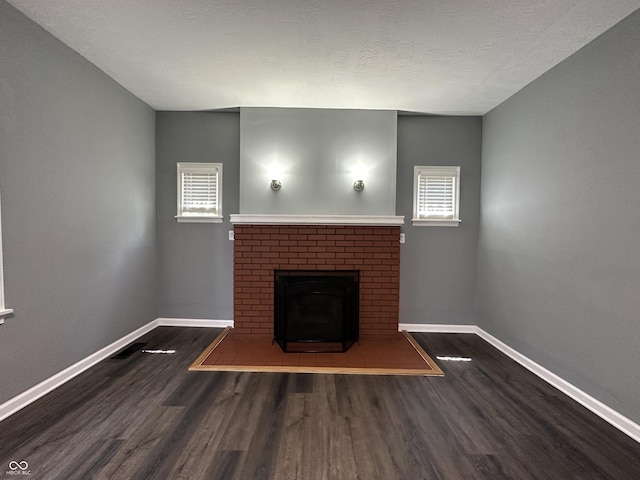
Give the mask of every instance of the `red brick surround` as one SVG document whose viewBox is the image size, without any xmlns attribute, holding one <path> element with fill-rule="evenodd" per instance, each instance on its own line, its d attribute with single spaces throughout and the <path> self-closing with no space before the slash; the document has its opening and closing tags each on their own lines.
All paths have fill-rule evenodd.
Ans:
<svg viewBox="0 0 640 480">
<path fill-rule="evenodd" d="M 235 224 L 234 229 L 235 234 L 234 251 L 234 331 L 239 334 L 264 334 L 273 335 L 274 270 L 360 270 L 360 335 L 390 335 L 398 332 L 400 246 L 399 242 L 400 226 L 333 226 L 257 225 Z"/>
</svg>

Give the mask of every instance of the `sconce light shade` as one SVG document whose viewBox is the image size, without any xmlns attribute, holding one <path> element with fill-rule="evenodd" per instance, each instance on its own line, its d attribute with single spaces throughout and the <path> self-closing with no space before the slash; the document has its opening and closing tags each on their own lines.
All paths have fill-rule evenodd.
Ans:
<svg viewBox="0 0 640 480">
<path fill-rule="evenodd" d="M 281 185 L 281 181 L 274 179 L 272 180 L 271 181 L 270 186 L 273 191 L 277 191 L 281 189 L 282 183 Z"/>
<path fill-rule="evenodd" d="M 357 180 L 353 183 L 353 187 L 355 191 L 360 192 L 363 190 L 364 190 L 365 185 L 363 180 Z"/>
</svg>

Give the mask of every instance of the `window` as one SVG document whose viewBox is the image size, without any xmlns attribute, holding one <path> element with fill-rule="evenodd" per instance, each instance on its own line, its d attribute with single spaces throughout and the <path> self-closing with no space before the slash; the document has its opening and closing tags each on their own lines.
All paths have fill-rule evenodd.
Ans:
<svg viewBox="0 0 640 480">
<path fill-rule="evenodd" d="M 2 232 L 1 211 L 0 213 L 0 324 L 4 322 L 4 316 L 11 314 L 13 310 L 6 308 L 5 304 L 4 295 L 4 282 L 3 271 L 2 240 Z"/>
<path fill-rule="evenodd" d="M 414 208 L 412 224 L 417 225 L 444 226 L 456 226 L 460 223 L 459 214 L 459 200 L 460 166 L 415 166 L 414 171 Z"/>
<path fill-rule="evenodd" d="M 222 163 L 177 163 L 177 222 L 222 222 Z"/>
</svg>

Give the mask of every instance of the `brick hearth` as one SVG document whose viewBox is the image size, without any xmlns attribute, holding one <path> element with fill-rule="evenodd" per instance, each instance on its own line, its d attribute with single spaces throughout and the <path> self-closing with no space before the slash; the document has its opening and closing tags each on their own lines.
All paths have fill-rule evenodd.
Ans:
<svg viewBox="0 0 640 480">
<path fill-rule="evenodd" d="M 398 331 L 399 300 L 400 226 L 336 226 L 256 225 L 236 224 L 234 248 L 234 329 L 237 334 L 273 334 L 274 296 L 274 270 L 360 270 L 360 335 L 392 335 Z"/>
</svg>

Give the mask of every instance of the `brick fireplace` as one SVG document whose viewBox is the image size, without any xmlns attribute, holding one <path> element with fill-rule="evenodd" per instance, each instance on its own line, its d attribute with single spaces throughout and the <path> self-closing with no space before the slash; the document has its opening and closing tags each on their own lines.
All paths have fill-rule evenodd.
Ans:
<svg viewBox="0 0 640 480">
<path fill-rule="evenodd" d="M 398 330 L 399 302 L 400 226 L 326 225 L 287 225 L 235 224 L 234 229 L 235 234 L 234 251 L 234 329 L 237 334 L 250 334 L 273 335 L 274 321 L 274 271 L 279 270 L 341 270 L 358 271 L 360 276 L 359 310 L 360 314 L 359 327 L 361 336 L 374 335 L 394 335 Z"/>
</svg>

